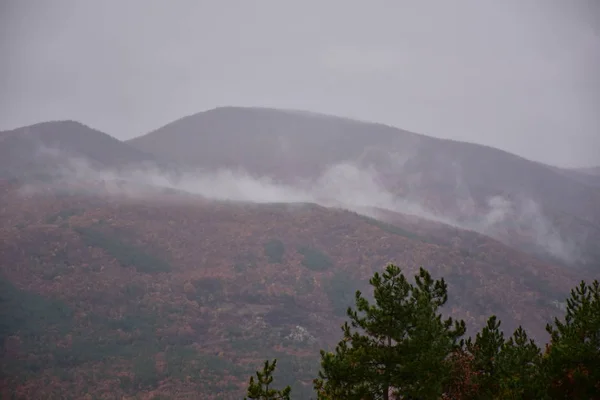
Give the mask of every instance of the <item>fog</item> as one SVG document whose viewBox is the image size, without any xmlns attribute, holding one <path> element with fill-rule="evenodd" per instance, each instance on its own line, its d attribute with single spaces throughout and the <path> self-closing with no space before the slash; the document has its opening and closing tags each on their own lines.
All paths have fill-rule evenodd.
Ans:
<svg viewBox="0 0 600 400">
<path fill-rule="evenodd" d="M 539 204 L 528 198 L 509 199 L 501 196 L 494 196 L 487 199 L 487 211 L 466 220 L 463 216 L 437 212 L 427 208 L 414 196 L 401 197 L 388 190 L 381 181 L 377 169 L 352 161 L 348 161 L 332 165 L 316 178 L 303 180 L 293 185 L 282 184 L 270 177 L 253 175 L 242 169 L 224 169 L 212 170 L 187 168 L 174 174 L 166 172 L 150 164 L 131 166 L 117 170 L 96 167 L 87 159 L 66 154 L 59 149 L 38 144 L 36 156 L 59 161 L 58 181 L 52 185 L 68 190 L 81 187 L 89 194 L 90 188 L 96 188 L 98 194 L 104 194 L 151 200 L 156 194 L 155 188 L 173 189 L 212 200 L 260 203 L 313 203 L 326 207 L 340 208 L 381 219 L 378 209 L 408 214 L 464 229 L 472 230 L 508 242 L 507 229 L 526 230 L 535 244 L 541 249 L 564 262 L 575 263 L 581 255 L 574 241 L 565 240 L 558 230 L 544 214 Z M 471 206 L 475 203 L 459 174 L 456 183 L 457 188 L 463 187 L 462 196 L 457 196 L 458 208 Z M 22 189 L 24 193 L 36 193 L 37 184 L 27 184 Z M 402 165 L 407 159 L 391 155 L 391 159 Z M 95 182 L 103 185 L 86 185 Z M 72 185 L 83 182 L 83 186 Z"/>
<path fill-rule="evenodd" d="M 553 256 L 565 262 L 577 262 L 581 256 L 580 250 L 573 238 L 568 239 L 563 237 L 551 220 L 544 215 L 539 204 L 530 198 L 521 198 L 516 201 L 510 200 L 501 196 L 494 196 L 487 199 L 488 205 L 488 212 L 480 219 L 471 225 L 472 229 L 491 236 L 497 236 L 498 229 L 508 224 L 520 230 L 525 229 L 534 232 L 534 242 L 543 249 Z"/>
</svg>

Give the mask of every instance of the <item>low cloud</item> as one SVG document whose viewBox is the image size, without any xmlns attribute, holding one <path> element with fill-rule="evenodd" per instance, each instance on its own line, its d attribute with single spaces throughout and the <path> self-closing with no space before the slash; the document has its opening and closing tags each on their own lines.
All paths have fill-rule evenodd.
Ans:
<svg viewBox="0 0 600 400">
<path fill-rule="evenodd" d="M 556 227 L 544 213 L 540 205 L 530 198 L 521 198 L 512 200 L 502 196 L 494 196 L 487 199 L 488 210 L 482 217 L 472 224 L 472 228 L 480 232 L 510 243 L 510 235 L 516 232 L 522 233 L 519 240 L 525 239 L 547 253 L 563 261 L 571 262 L 580 258 L 576 243 L 563 237 Z"/>
<path fill-rule="evenodd" d="M 536 247 L 564 261 L 571 262 L 577 258 L 576 246 L 562 238 L 559 231 L 544 214 L 539 204 L 530 199 L 512 199 L 502 196 L 494 196 L 487 199 L 484 212 L 475 213 L 477 206 L 458 170 L 455 185 L 457 215 L 449 215 L 427 208 L 419 198 L 418 190 L 405 196 L 399 196 L 388 189 L 382 180 L 378 169 L 368 163 L 345 162 L 332 165 L 316 178 L 305 180 L 293 185 L 282 184 L 269 177 L 253 175 L 243 170 L 221 169 L 217 170 L 191 169 L 175 174 L 169 174 L 152 165 L 139 165 L 117 170 L 98 167 L 88 160 L 70 156 L 57 149 L 40 147 L 38 154 L 61 161 L 58 173 L 65 188 L 74 189 L 73 183 L 101 182 L 99 193 L 140 197 L 150 197 L 153 192 L 150 188 L 169 188 L 201 196 L 207 199 L 263 203 L 314 203 L 327 207 L 341 208 L 376 217 L 375 209 L 383 209 L 416 216 L 459 227 L 473 230 L 511 244 L 511 232 L 519 232 Z M 399 156 L 389 158 L 399 167 L 405 164 L 407 159 Z M 22 188 L 30 193 L 35 190 L 35 185 Z M 419 180 L 418 176 L 406 175 L 405 179 Z M 419 182 L 408 186 L 418 188 Z M 466 214 L 472 215 L 469 220 L 464 219 Z"/>
</svg>

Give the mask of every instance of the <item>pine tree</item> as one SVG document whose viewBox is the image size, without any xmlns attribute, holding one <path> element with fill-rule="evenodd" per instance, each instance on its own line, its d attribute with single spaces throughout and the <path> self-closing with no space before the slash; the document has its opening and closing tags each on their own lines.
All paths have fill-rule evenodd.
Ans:
<svg viewBox="0 0 600 400">
<path fill-rule="evenodd" d="M 476 398 L 483 399 L 492 399 L 499 389 L 499 376 L 497 373 L 497 367 L 500 352 L 505 343 L 504 335 L 500 329 L 501 321 L 493 314 L 488 320 L 486 326 L 477 334 L 474 342 L 470 337 L 465 343 L 465 348 L 472 356 L 472 369 L 476 376 L 475 381 L 478 388 Z"/>
<path fill-rule="evenodd" d="M 596 279 L 591 286 L 582 281 L 579 286 L 573 289 L 567 303 L 567 308 L 564 322 L 555 317 L 554 326 L 548 324 L 546 329 L 551 336 L 551 342 L 544 357 L 544 366 L 548 379 L 547 385 L 550 389 L 550 398 L 600 399 L 600 284 Z"/>
<path fill-rule="evenodd" d="M 271 364 L 267 359 L 262 370 L 263 371 L 256 371 L 256 383 L 254 377 L 250 377 L 249 384 L 247 391 L 247 396 L 244 400 L 250 399 L 271 400 L 289 400 L 291 391 L 290 385 L 281 390 L 276 390 L 269 387 L 273 381 L 273 377 L 272 375 L 276 367 L 277 360 L 275 358 Z"/>
<path fill-rule="evenodd" d="M 524 329 L 520 326 L 509 339 L 505 340 L 500 327 L 501 321 L 492 315 L 488 320 L 486 325 L 476 336 L 474 342 L 470 337 L 464 344 L 464 350 L 469 356 L 470 367 L 465 368 L 474 375 L 470 398 L 475 399 L 543 399 L 543 390 L 540 366 L 541 356 L 540 348 L 530 339 Z"/>
<path fill-rule="evenodd" d="M 541 368 L 541 352 L 539 348 L 532 339 L 529 339 L 527 334 L 523 328 L 519 326 L 512 336 L 503 346 L 498 357 L 497 369 L 498 381 L 498 399 L 519 399 L 542 400 L 545 396 Z"/>
<path fill-rule="evenodd" d="M 551 342 L 544 355 L 521 326 L 506 341 L 500 329 L 501 323 L 494 315 L 489 318 L 485 327 L 472 339 L 457 341 L 465 332 L 464 321 L 443 320 L 439 310 L 447 301 L 447 288 L 444 280 L 433 280 L 428 272 L 421 268 L 412 285 L 408 282 L 398 267 L 389 264 L 383 274 L 376 273 L 369 282 L 374 290 L 374 304 L 370 303 L 360 291 L 356 291 L 356 309 L 348 308 L 347 313 L 350 321 L 342 325 L 343 337 L 333 352 L 321 351 L 321 369 L 314 384 L 319 400 L 432 399 L 473 400 L 536 399 L 600 399 L 600 283 L 596 281 L 588 286 L 583 282 L 571 292 L 564 321 L 555 318 L 554 325 L 548 324 L 547 330 L 551 335 Z M 248 399 L 290 399 L 290 386 L 278 391 L 270 388 L 276 363 L 275 359 L 271 364 L 266 360 L 263 370 L 256 373 L 257 379 L 249 378 Z"/>
<path fill-rule="evenodd" d="M 374 290 L 375 304 L 370 304 L 360 291 L 356 291 L 356 310 L 349 308 L 347 312 L 350 322 L 342 325 L 343 337 L 334 352 L 321 352 L 321 369 L 314 385 L 321 399 L 345 399 L 352 400 L 402 398 L 437 399 L 442 395 L 444 381 L 450 377 L 446 360 L 457 345 L 457 341 L 465 332 L 464 321 L 443 320 L 438 311 L 447 301 L 447 285 L 443 279 L 434 281 L 426 270 L 420 268 L 414 284 L 410 284 L 397 266 L 389 264 L 383 274 L 375 273 L 369 282 Z"/>
</svg>

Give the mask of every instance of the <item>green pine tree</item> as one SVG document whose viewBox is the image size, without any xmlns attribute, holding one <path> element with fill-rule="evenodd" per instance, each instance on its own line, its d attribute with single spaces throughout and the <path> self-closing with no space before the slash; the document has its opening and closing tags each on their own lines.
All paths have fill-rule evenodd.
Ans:
<svg viewBox="0 0 600 400">
<path fill-rule="evenodd" d="M 563 322 L 556 318 L 553 325 L 548 323 L 546 329 L 551 336 L 551 342 L 544 357 L 544 367 L 547 377 L 550 397 L 554 399 L 570 398 L 575 399 L 600 399 L 600 283 L 596 280 L 589 286 L 583 280 L 579 286 L 573 289 L 567 303 L 566 315 Z"/>
<path fill-rule="evenodd" d="M 540 400 L 545 398 L 545 393 L 541 369 L 541 352 L 539 348 L 532 339 L 529 339 L 527 334 L 523 328 L 519 326 L 512 336 L 503 346 L 498 357 L 497 367 L 498 383 L 498 395 L 495 397 L 499 399 L 530 400 Z"/>
<path fill-rule="evenodd" d="M 287 386 L 281 390 L 277 390 L 270 387 L 273 381 L 273 377 L 272 375 L 276 367 L 277 360 L 275 358 L 271 364 L 267 359 L 262 370 L 263 371 L 256 371 L 256 382 L 253 377 L 250 377 L 249 383 L 247 391 L 247 396 L 244 400 L 250 399 L 271 400 L 290 400 L 291 387 Z"/>
<path fill-rule="evenodd" d="M 523 328 L 519 327 L 507 341 L 500 329 L 501 321 L 492 315 L 488 320 L 486 325 L 476 336 L 474 342 L 470 337 L 465 343 L 464 349 L 470 356 L 468 370 L 474 375 L 473 382 L 474 392 L 469 396 L 473 399 L 544 399 L 540 365 L 541 361 L 541 352 L 537 345 L 529 338 Z"/>
<path fill-rule="evenodd" d="M 474 342 L 470 337 L 465 343 L 465 348 L 472 356 L 472 369 L 476 376 L 475 381 L 478 388 L 476 398 L 481 399 L 492 399 L 499 390 L 499 376 L 497 372 L 498 361 L 500 352 L 505 343 L 504 335 L 500 329 L 501 321 L 493 314 L 488 320 L 486 325 L 481 331 L 477 333 Z"/>
<path fill-rule="evenodd" d="M 454 321 L 450 318 L 443 320 L 438 311 L 447 301 L 447 286 L 444 280 L 433 280 L 430 274 L 421 267 L 414 284 L 409 283 L 398 266 L 389 264 L 382 275 L 376 272 L 369 282 L 374 290 L 375 304 L 370 304 L 360 291 L 356 291 L 356 310 L 349 308 L 347 312 L 350 322 L 343 325 L 343 338 L 333 353 L 321 351 L 321 368 L 315 387 L 320 399 L 343 399 L 352 400 L 401 398 L 439 399 L 442 394 L 444 382 L 449 376 L 448 357 L 457 346 L 457 341 L 465 332 L 464 321 Z"/>
</svg>

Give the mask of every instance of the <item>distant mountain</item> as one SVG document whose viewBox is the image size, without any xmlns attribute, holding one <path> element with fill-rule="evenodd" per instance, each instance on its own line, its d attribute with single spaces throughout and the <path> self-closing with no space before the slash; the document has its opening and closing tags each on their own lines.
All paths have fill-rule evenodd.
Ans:
<svg viewBox="0 0 600 400">
<path fill-rule="evenodd" d="M 500 150 L 475 144 L 433 138 L 384 125 L 307 112 L 258 108 L 225 107 L 211 110 L 183 118 L 141 137 L 124 142 L 74 121 L 47 122 L 0 133 L 0 177 L 31 177 L 44 178 L 68 174 L 89 177 L 89 173 L 119 179 L 124 177 L 111 175 L 113 171 L 134 171 L 133 175 L 126 177 L 144 184 L 155 184 L 157 179 L 164 182 L 165 175 L 147 173 L 158 169 L 173 178 L 186 168 L 196 180 L 198 167 L 214 172 L 219 169 L 241 170 L 257 177 L 267 177 L 304 192 L 318 186 L 317 198 L 308 200 L 332 204 L 374 207 L 418 215 L 480 232 L 549 261 L 600 269 L 600 197 L 600 177 L 587 172 L 561 169 L 528 160 Z M 276 189 L 267 198 L 287 202 L 284 191 Z M 203 186 L 215 185 L 214 190 L 222 183 L 217 176 Z M 233 191 L 241 182 L 233 180 L 227 183 Z M 261 185 L 262 180 L 251 184 Z"/>
<path fill-rule="evenodd" d="M 597 166 L 595 167 L 581 168 L 575 170 L 578 172 L 590 175 L 600 175 L 600 166 Z"/>
<path fill-rule="evenodd" d="M 52 174 L 63 168 L 77 168 L 76 162 L 84 162 L 93 168 L 120 168 L 130 165 L 152 162 L 157 162 L 157 158 L 106 134 L 74 121 L 57 121 L 40 123 L 12 130 L 0 132 L 0 176 L 9 177 L 19 177 L 37 175 Z"/>
<path fill-rule="evenodd" d="M 555 170 L 564 175 L 570 178 L 578 181 L 590 186 L 600 188 L 600 167 L 591 167 L 587 168 L 577 168 L 573 169 L 559 168 L 555 168 Z"/>
<path fill-rule="evenodd" d="M 584 263 L 600 263 L 600 255 L 587 254 L 600 237 L 600 189 L 546 165 L 486 146 L 434 138 L 409 132 L 389 126 L 312 113 L 261 108 L 223 107 L 182 118 L 145 135 L 128 141 L 133 147 L 159 157 L 209 169 L 227 168 L 242 169 L 252 174 L 272 177 L 288 183 L 317 178 L 331 171 L 331 167 L 343 163 L 350 163 L 369 173 L 372 178 L 395 196 L 424 208 L 431 214 L 450 219 L 463 225 L 501 238 L 506 242 L 521 243 L 521 248 L 538 252 L 547 252 L 565 260 L 578 258 L 583 254 Z M 337 168 L 329 177 L 336 181 L 348 179 L 345 170 Z"/>
</svg>

